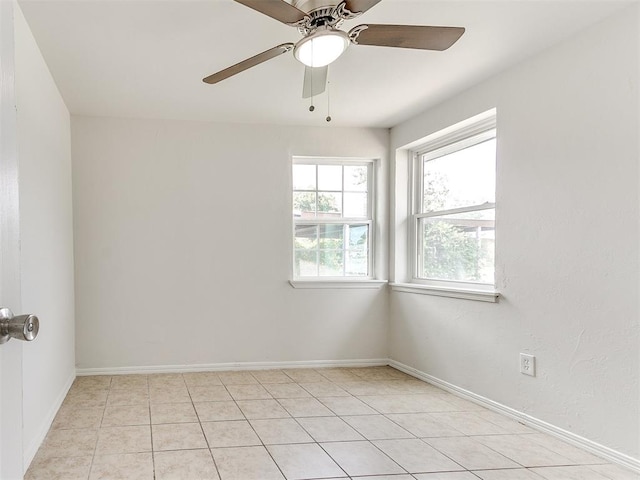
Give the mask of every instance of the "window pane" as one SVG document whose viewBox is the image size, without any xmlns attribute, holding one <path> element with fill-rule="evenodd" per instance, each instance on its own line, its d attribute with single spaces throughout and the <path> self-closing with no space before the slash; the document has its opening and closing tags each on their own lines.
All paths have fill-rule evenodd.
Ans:
<svg viewBox="0 0 640 480">
<path fill-rule="evenodd" d="M 368 225 L 347 225 L 348 239 L 348 248 L 351 250 L 357 250 L 362 251 L 368 249 Z"/>
<path fill-rule="evenodd" d="M 466 206 L 478 205 L 488 202 L 495 202 L 496 139 L 495 138 L 432 160 L 424 160 L 423 201 L 424 212 L 451 209 Z"/>
<path fill-rule="evenodd" d="M 347 254 L 345 273 L 348 276 L 368 276 L 368 252 L 365 250 L 362 251 L 348 251 Z"/>
<path fill-rule="evenodd" d="M 316 190 L 316 165 L 309 165 L 293 164 L 293 190 Z"/>
<path fill-rule="evenodd" d="M 326 217 L 341 217 L 342 209 L 342 193 L 318 192 L 318 212 L 319 216 Z"/>
<path fill-rule="evenodd" d="M 419 277 L 433 279 L 494 284 L 495 218 L 495 210 L 491 209 L 452 215 L 419 219 L 419 229 L 422 239 L 422 260 L 419 266 Z"/>
<path fill-rule="evenodd" d="M 297 277 L 312 276 L 314 277 L 318 275 L 318 260 L 317 258 L 318 254 L 317 250 L 295 250 L 294 267 L 294 272 Z"/>
<path fill-rule="evenodd" d="M 307 218 L 311 217 L 315 217 L 316 199 L 316 193 L 306 192 L 293 192 L 293 211 L 294 217 Z"/>
<path fill-rule="evenodd" d="M 368 168 L 365 166 L 344 166 L 344 191 L 367 191 L 367 184 Z"/>
<path fill-rule="evenodd" d="M 344 217 L 351 218 L 367 218 L 367 204 L 368 198 L 367 193 L 344 193 Z"/>
<path fill-rule="evenodd" d="M 338 165 L 318 165 L 318 190 L 342 191 L 342 166 Z"/>
<path fill-rule="evenodd" d="M 344 255 L 342 250 L 320 250 L 319 255 L 319 276 L 344 276 Z"/>
<path fill-rule="evenodd" d="M 319 247 L 322 249 L 344 249 L 344 225 L 319 225 Z"/>
<path fill-rule="evenodd" d="M 318 225 L 299 225 L 295 227 L 295 232 L 294 245 L 296 249 L 316 249 L 318 245 L 317 237 L 318 231 Z"/>
</svg>

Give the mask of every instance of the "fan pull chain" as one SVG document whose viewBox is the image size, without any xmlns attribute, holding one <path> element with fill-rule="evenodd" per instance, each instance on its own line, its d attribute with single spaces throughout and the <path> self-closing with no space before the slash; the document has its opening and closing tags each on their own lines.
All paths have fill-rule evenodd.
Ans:
<svg viewBox="0 0 640 480">
<path fill-rule="evenodd" d="M 330 81 L 327 81 L 327 115 L 326 120 L 327 122 L 331 122 L 332 119 L 330 113 Z"/>
<path fill-rule="evenodd" d="M 309 108 L 309 111 L 312 112 L 315 110 L 314 101 L 314 95 L 313 82 L 313 78 L 314 76 L 312 70 L 311 72 L 310 78 L 311 94 L 311 104 Z"/>
</svg>

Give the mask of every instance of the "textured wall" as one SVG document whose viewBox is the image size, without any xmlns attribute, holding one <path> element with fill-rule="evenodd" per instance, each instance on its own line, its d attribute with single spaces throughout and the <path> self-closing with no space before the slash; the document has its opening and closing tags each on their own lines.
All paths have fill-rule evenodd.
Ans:
<svg viewBox="0 0 640 480">
<path fill-rule="evenodd" d="M 498 305 L 396 292 L 391 294 L 390 357 L 439 378 L 627 454 L 640 458 L 639 431 L 639 249 L 639 101 L 638 92 L 639 44 L 638 9 L 636 5 L 528 61 L 391 130 L 392 151 L 440 129 L 496 106 L 498 118 L 497 215 L 496 285 L 502 296 Z M 518 352 L 529 352 L 537 357 L 538 376 L 533 378 L 519 374 Z M 394 280 L 403 281 L 404 238 L 396 236 Z M 396 231 L 402 232 L 404 193 L 400 187 L 395 193 L 398 206 L 394 212 Z M 395 184 L 401 186 L 402 169 Z"/>
</svg>

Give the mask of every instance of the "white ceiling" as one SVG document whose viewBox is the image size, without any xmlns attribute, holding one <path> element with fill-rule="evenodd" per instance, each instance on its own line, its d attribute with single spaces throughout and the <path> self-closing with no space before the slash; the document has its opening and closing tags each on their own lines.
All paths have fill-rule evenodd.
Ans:
<svg viewBox="0 0 640 480">
<path fill-rule="evenodd" d="M 281 43 L 298 41 L 298 31 L 231 0 L 120 0 L 22 1 L 20 5 L 71 113 L 104 116 L 206 120 L 224 122 L 325 125 L 327 95 L 316 97 L 316 112 L 308 112 L 308 101 L 301 98 L 304 67 L 288 53 L 213 86 L 202 83 L 201 78 Z M 464 26 L 467 33 L 448 51 L 436 52 L 354 45 L 330 67 L 332 125 L 389 127 L 548 47 L 620 9 L 625 2 L 560 0 L 482 1 L 384 0 L 358 19 L 344 24 L 344 31 L 362 23 L 410 24 Z"/>
</svg>

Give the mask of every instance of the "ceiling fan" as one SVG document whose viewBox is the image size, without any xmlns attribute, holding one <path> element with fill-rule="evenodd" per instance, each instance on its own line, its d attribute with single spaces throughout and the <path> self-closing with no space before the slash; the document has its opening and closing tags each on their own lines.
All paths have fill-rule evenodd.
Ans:
<svg viewBox="0 0 640 480">
<path fill-rule="evenodd" d="M 343 21 L 354 19 L 374 6 L 382 0 L 294 0 L 290 3 L 283 0 L 235 0 L 235 1 L 283 23 L 297 28 L 303 38 L 296 43 L 285 43 L 272 48 L 232 66 L 211 75 L 203 79 L 205 83 L 214 84 L 259 64 L 293 50 L 294 57 L 306 66 L 303 92 L 303 98 L 308 98 L 321 93 L 325 90 L 328 69 L 328 65 L 341 56 L 350 44 L 408 48 L 443 51 L 452 46 L 464 33 L 465 29 L 460 27 L 371 24 L 358 25 L 347 32 L 339 29 Z"/>
</svg>

